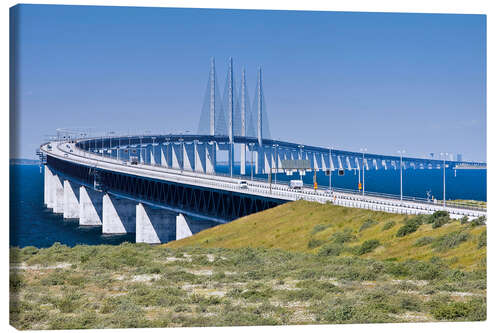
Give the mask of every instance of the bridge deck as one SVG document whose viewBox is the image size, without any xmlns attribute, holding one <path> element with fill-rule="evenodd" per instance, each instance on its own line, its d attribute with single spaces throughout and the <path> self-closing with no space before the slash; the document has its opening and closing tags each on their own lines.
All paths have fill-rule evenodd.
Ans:
<svg viewBox="0 0 500 333">
<path fill-rule="evenodd" d="M 287 201 L 301 200 L 315 201 L 321 203 L 330 202 L 337 205 L 383 211 L 388 212 L 410 214 L 428 214 L 440 210 L 447 210 L 453 218 L 463 216 L 478 217 L 486 214 L 485 210 L 468 208 L 445 207 L 427 202 L 403 201 L 379 196 L 348 193 L 340 191 L 330 191 L 322 189 L 315 190 L 307 188 L 300 190 L 294 190 L 283 184 L 270 184 L 264 181 L 256 180 L 248 180 L 246 188 L 240 187 L 240 180 L 225 176 L 173 169 L 161 166 L 141 164 L 135 165 L 105 156 L 94 154 L 78 148 L 75 143 L 63 141 L 47 143 L 40 148 L 46 154 L 61 160 L 119 173 L 124 173 L 141 177 L 151 178 L 183 184 L 241 193 Z M 48 148 L 49 144 L 52 148 Z"/>
</svg>

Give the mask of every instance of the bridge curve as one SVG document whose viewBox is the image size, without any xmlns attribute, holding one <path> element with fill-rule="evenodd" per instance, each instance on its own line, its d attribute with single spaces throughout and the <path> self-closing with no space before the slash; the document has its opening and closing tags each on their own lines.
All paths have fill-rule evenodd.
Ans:
<svg viewBox="0 0 500 333">
<path fill-rule="evenodd" d="M 183 237 L 208 227 L 276 206 L 285 202 L 301 199 L 397 213 L 417 214 L 446 209 L 455 217 L 463 216 L 476 217 L 484 215 L 485 211 L 466 207 L 443 207 L 426 202 L 412 201 L 401 201 L 388 197 L 368 195 L 364 196 L 346 191 L 331 191 L 308 188 L 294 190 L 283 184 L 271 184 L 247 175 L 276 172 L 283 172 L 282 161 L 286 159 L 306 159 L 310 161 L 312 170 L 329 170 L 363 168 L 385 169 L 402 167 L 429 168 L 442 168 L 443 161 L 438 160 L 403 158 L 392 156 L 358 153 L 266 139 L 259 145 L 257 138 L 235 136 L 232 143 L 227 136 L 189 135 L 144 135 L 70 139 L 45 143 L 41 147 L 42 154 L 46 155 L 45 178 L 45 203 L 57 213 L 63 213 L 65 217 L 79 218 L 81 224 L 102 225 L 104 232 L 114 233 L 125 232 L 136 232 L 136 242 L 160 243 Z M 217 156 L 224 152 L 228 155 L 230 173 L 234 162 L 234 145 L 240 145 L 242 167 L 238 176 L 216 173 Z M 249 154 L 252 161 L 249 171 L 245 167 Z M 446 162 L 447 166 L 456 167 L 456 162 Z"/>
</svg>

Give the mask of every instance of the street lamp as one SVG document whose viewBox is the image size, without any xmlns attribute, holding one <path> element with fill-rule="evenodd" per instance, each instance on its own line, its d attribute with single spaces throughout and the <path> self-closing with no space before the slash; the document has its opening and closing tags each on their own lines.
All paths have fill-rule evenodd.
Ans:
<svg viewBox="0 0 500 333">
<path fill-rule="evenodd" d="M 445 174 L 446 166 L 446 156 L 449 154 L 441 152 L 440 155 L 443 156 L 443 207 L 446 207 L 446 178 Z"/>
<path fill-rule="evenodd" d="M 365 187 L 365 157 L 364 159 L 365 152 L 368 150 L 365 148 L 361 148 L 362 156 L 362 194 L 364 197 Z"/>
<path fill-rule="evenodd" d="M 251 154 L 251 179 L 253 182 L 253 169 L 254 167 L 253 163 L 254 153 L 253 148 L 255 144 L 255 143 L 252 142 L 248 144 L 250 148 Z"/>
<path fill-rule="evenodd" d="M 276 144 L 271 145 L 274 147 L 275 151 L 274 163 L 275 165 L 275 184 L 277 184 L 277 173 L 278 169 L 277 156 L 277 147 L 280 145 Z M 272 173 L 272 170 L 271 171 Z"/>
<path fill-rule="evenodd" d="M 331 192 L 332 188 L 332 155 L 331 157 L 332 152 L 332 148 L 330 146 L 329 148 L 329 165 L 330 169 L 329 176 L 329 189 Z"/>
<path fill-rule="evenodd" d="M 405 150 L 401 150 L 400 152 L 398 149 L 398 153 L 400 154 L 400 201 L 404 200 L 403 199 L 403 181 L 402 164 L 402 154 L 405 153 Z"/>
<path fill-rule="evenodd" d="M 304 147 L 304 145 L 298 145 L 299 150 L 300 154 L 300 158 L 301 160 L 303 159 L 302 150 Z M 300 170 L 299 169 L 300 180 L 302 180 L 302 174 Z"/>
</svg>

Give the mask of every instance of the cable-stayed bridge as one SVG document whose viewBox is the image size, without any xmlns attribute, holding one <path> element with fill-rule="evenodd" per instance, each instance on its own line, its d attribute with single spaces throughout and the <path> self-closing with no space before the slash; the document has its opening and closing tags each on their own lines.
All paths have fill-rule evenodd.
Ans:
<svg viewBox="0 0 500 333">
<path fill-rule="evenodd" d="M 358 192 L 340 189 L 306 186 L 301 189 L 293 189 L 286 185 L 261 175 L 299 171 L 283 167 L 291 161 L 305 161 L 306 169 L 302 172 L 342 172 L 355 169 L 363 173 L 370 170 L 412 169 L 475 168 L 487 167 L 484 163 L 462 162 L 383 155 L 333 149 L 271 139 L 264 99 L 262 69 L 258 69 L 258 77 L 254 100 L 250 101 L 246 83 L 246 72 L 242 70 L 240 82 L 236 82 L 231 58 L 221 98 L 215 70 L 215 60 L 211 60 L 206 94 L 199 123 L 199 133 L 191 135 L 173 134 L 157 134 L 92 136 L 61 130 L 58 137 L 42 144 L 40 151 L 45 165 L 45 178 L 44 200 L 47 206 L 67 218 L 78 218 L 81 225 L 101 226 L 103 233 L 136 233 L 136 242 L 161 243 L 185 237 L 206 228 L 291 201 L 301 199 L 320 202 L 331 202 L 338 205 L 407 214 L 429 214 L 438 210 L 446 210 L 454 217 L 466 216 L 473 218 L 487 214 L 485 210 L 473 207 L 453 205 L 379 193 L 365 193 L 364 187 Z M 220 166 L 227 163 L 228 171 L 220 172 Z M 239 173 L 235 174 L 235 159 L 239 166 Z"/>
</svg>

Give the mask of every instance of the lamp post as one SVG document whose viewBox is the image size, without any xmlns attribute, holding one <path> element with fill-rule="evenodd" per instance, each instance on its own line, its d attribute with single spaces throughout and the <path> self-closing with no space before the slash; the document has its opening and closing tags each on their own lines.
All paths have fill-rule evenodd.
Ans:
<svg viewBox="0 0 500 333">
<path fill-rule="evenodd" d="M 331 152 L 332 154 L 332 149 L 333 148 L 329 147 L 329 172 L 330 170 L 329 175 L 329 189 L 331 192 L 332 188 L 332 159 Z"/>
<path fill-rule="evenodd" d="M 154 135 L 152 138 L 152 150 L 153 160 L 154 160 L 155 164 L 154 162 L 155 165 L 156 163 L 156 159 L 155 150 L 155 141 L 156 137 Z M 153 163 L 152 163 L 150 164 L 154 164 Z M 152 162 L 153 162 L 152 160 L 151 162 Z"/>
<path fill-rule="evenodd" d="M 280 145 L 276 144 L 271 145 L 274 147 L 275 151 L 275 155 L 274 159 L 275 169 L 274 167 L 275 173 L 275 184 L 277 184 L 277 172 L 278 168 L 277 157 L 277 147 Z M 271 167 L 271 173 L 272 171 L 272 165 Z"/>
<path fill-rule="evenodd" d="M 302 150 L 304 147 L 304 145 L 298 145 L 298 146 L 300 153 L 300 157 L 301 161 L 303 159 Z M 299 169 L 300 180 L 302 180 L 302 174 Z"/>
<path fill-rule="evenodd" d="M 255 144 L 255 143 L 252 142 L 248 144 L 251 148 L 250 147 L 251 155 L 251 179 L 253 182 L 253 170 L 254 166 L 253 165 L 253 161 L 254 153 L 253 148 Z"/>
<path fill-rule="evenodd" d="M 365 152 L 368 150 L 365 148 L 361 148 L 362 156 L 362 194 L 364 197 L 365 187 L 365 156 L 364 158 Z"/>
<path fill-rule="evenodd" d="M 443 153 L 443 152 L 439 154 L 442 156 L 443 156 L 443 207 L 446 207 L 446 178 L 445 174 L 446 166 L 446 155 L 447 157 L 448 153 Z"/>
<path fill-rule="evenodd" d="M 400 201 L 404 200 L 403 199 L 403 181 L 402 164 L 402 154 L 405 153 L 405 150 L 401 150 L 400 152 L 398 149 L 398 153 L 400 154 Z"/>
</svg>

